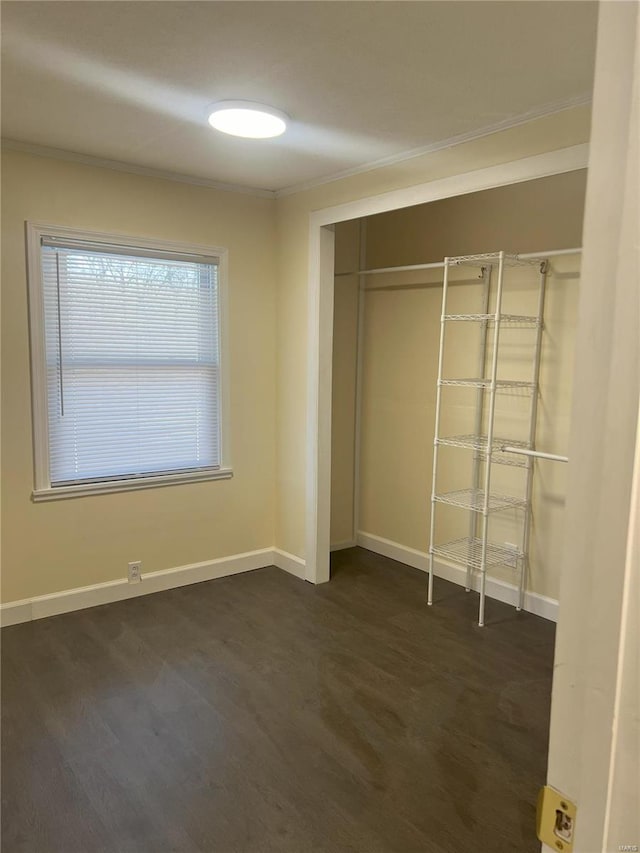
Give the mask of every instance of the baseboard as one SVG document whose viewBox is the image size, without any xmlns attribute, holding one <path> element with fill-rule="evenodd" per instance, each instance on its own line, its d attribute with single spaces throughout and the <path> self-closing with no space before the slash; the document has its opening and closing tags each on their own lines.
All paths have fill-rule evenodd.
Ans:
<svg viewBox="0 0 640 853">
<path fill-rule="evenodd" d="M 129 584 L 126 578 L 7 603 L 0 606 L 0 626 L 4 627 L 82 609 L 258 569 L 273 565 L 300 579 L 305 579 L 305 560 L 278 548 L 269 548 L 144 574 L 141 584 Z M 359 531 L 356 543 L 340 543 L 331 550 L 357 545 L 423 571 L 428 571 L 428 554 L 375 535 Z M 525 592 L 524 610 L 557 622 L 558 601 L 533 592 Z M 507 582 L 488 577 L 486 585 L 487 596 L 515 606 L 517 599 L 517 587 Z M 436 561 L 434 574 L 459 585 L 464 585 L 466 573 L 462 568 Z M 474 578 L 474 589 L 479 580 Z"/>
<path fill-rule="evenodd" d="M 339 542 L 330 546 L 330 552 L 334 552 L 336 551 L 343 550 L 351 548 L 356 547 L 358 541 L 354 540 L 349 540 L 347 541 Z"/>
<path fill-rule="evenodd" d="M 280 549 L 273 548 L 273 564 L 279 568 L 301 579 L 305 579 L 305 572 L 306 564 L 304 559 Z"/>
<path fill-rule="evenodd" d="M 373 534 L 370 534 L 363 531 L 358 531 L 357 536 L 357 544 L 361 547 L 423 571 L 428 571 L 428 555 L 424 552 L 419 551 Z"/>
<path fill-rule="evenodd" d="M 357 545 L 422 571 L 428 571 L 428 554 L 387 539 L 360 530 L 357 535 Z M 524 600 L 524 610 L 552 621 L 557 622 L 558 602 L 554 599 L 526 590 Z M 518 599 L 518 591 L 517 586 L 508 582 L 487 576 L 486 581 L 486 593 L 488 597 L 515 606 Z M 438 561 L 434 565 L 434 575 L 464 587 L 466 581 L 466 571 L 460 567 Z M 473 577 L 472 588 L 476 590 L 479 588 L 479 577 Z"/>
<path fill-rule="evenodd" d="M 32 620 L 32 605 L 31 600 L 22 600 L 0 605 L 0 627 L 6 627 Z"/>
<path fill-rule="evenodd" d="M 278 564 L 274 549 L 268 548 L 203 562 L 143 574 L 141 584 L 129 584 L 126 578 L 3 604 L 0 608 L 0 625 L 3 627 L 130 598 L 137 597 L 182 586 L 241 573 Z M 304 561 L 302 575 L 296 575 L 304 577 Z M 292 561 L 300 559 L 291 557 Z"/>
</svg>

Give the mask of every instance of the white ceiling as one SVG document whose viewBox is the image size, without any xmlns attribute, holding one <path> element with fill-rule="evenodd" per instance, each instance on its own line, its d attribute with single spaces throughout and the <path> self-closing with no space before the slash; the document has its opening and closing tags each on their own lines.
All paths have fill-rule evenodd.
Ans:
<svg viewBox="0 0 640 853">
<path fill-rule="evenodd" d="M 2 3 L 2 129 L 6 138 L 225 183 L 275 190 L 323 179 L 445 140 L 516 120 L 524 114 L 541 114 L 588 98 L 592 86 L 597 3 L 577 1 L 439 2 L 252 2 L 153 2 L 36 2 L 11 0 Z M 206 125 L 207 106 L 220 99 L 245 99 L 271 104 L 294 118 L 288 133 L 275 140 L 239 140 L 216 133 Z"/>
</svg>

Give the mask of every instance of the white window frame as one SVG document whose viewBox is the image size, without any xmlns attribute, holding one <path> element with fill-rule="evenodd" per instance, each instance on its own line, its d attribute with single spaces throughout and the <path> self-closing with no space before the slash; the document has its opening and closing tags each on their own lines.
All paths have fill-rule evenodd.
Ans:
<svg viewBox="0 0 640 853">
<path fill-rule="evenodd" d="M 228 280 L 228 249 L 111 233 L 88 231 L 69 227 L 26 221 L 27 271 L 29 304 L 34 468 L 34 487 L 31 498 L 36 502 L 142 489 L 178 484 L 231 478 L 230 417 L 227 284 Z M 217 259 L 218 265 L 219 357 L 220 451 L 220 467 L 212 470 L 142 476 L 98 482 L 52 487 L 49 474 L 49 443 L 46 352 L 41 257 L 41 240 L 48 237 L 78 240 L 152 251 L 179 253 Z"/>
</svg>

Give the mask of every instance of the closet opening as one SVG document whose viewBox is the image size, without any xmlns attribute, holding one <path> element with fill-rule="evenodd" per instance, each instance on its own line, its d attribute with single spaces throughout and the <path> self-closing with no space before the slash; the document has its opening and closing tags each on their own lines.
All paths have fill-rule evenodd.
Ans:
<svg viewBox="0 0 640 853">
<path fill-rule="evenodd" d="M 567 481 L 568 437 L 580 267 L 586 169 L 576 169 L 337 222 L 332 234 L 325 230 L 325 253 L 332 252 L 331 371 L 330 482 L 326 483 L 329 545 L 336 571 L 356 546 L 424 571 L 423 600 L 427 608 L 430 562 L 433 573 L 433 608 L 439 607 L 450 582 L 470 590 L 477 624 L 491 626 L 493 599 L 555 621 L 562 559 L 564 509 Z M 464 259 L 446 264 L 447 296 L 442 323 L 445 258 Z"/>
</svg>

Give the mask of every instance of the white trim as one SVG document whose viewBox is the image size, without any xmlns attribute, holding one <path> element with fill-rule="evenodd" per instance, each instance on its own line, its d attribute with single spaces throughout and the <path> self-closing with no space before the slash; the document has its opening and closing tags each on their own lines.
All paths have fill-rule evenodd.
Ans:
<svg viewBox="0 0 640 853">
<path fill-rule="evenodd" d="M 315 211 L 309 217 L 308 338 L 307 362 L 306 513 L 306 548 L 307 578 L 313 582 L 324 580 L 328 563 L 330 496 L 323 484 L 330 482 L 331 398 L 332 323 L 327 323 L 327 316 L 332 318 L 334 281 L 333 259 L 327 258 L 323 265 L 320 249 L 321 229 L 330 224 L 415 205 L 586 168 L 588 164 L 589 144 L 582 144 L 466 173 L 460 174 Z"/>
<path fill-rule="evenodd" d="M 584 93 L 581 95 L 557 101 L 487 126 L 392 155 L 349 168 L 327 176 L 303 182 L 275 191 L 275 197 L 280 198 L 308 190 L 366 172 L 400 163 L 404 161 L 469 142 L 503 131 L 570 109 L 591 104 L 591 93 Z"/>
<path fill-rule="evenodd" d="M 300 579 L 305 580 L 305 560 L 295 555 L 277 548 L 273 548 L 273 564 L 280 569 L 291 574 Z"/>
<path fill-rule="evenodd" d="M 63 239 L 76 240 L 128 247 L 146 249 L 182 254 L 195 255 L 218 260 L 221 267 L 225 255 L 229 252 L 226 248 L 182 241 L 173 241 L 141 235 L 134 235 L 115 232 L 102 232 L 29 220 L 26 224 L 28 234 L 39 241 L 41 237 L 51 237 Z"/>
<path fill-rule="evenodd" d="M 330 581 L 330 562 L 329 557 L 330 539 L 331 463 L 332 373 L 334 269 L 334 230 L 332 225 L 315 228 L 311 223 L 309 235 L 309 277 L 313 283 L 310 288 L 309 324 L 308 328 L 309 350 L 307 400 L 310 423 L 316 427 L 314 440 L 307 443 L 307 475 L 306 503 L 307 513 L 313 515 L 314 523 L 306 525 L 306 578 L 316 584 Z"/>
<path fill-rule="evenodd" d="M 7 627 L 33 620 L 32 602 L 31 598 L 0 605 L 0 627 Z"/>
<path fill-rule="evenodd" d="M 66 150 L 15 140 L 2 138 L 2 148 L 23 152 L 38 156 L 78 163 L 89 166 L 107 169 L 154 178 L 204 187 L 221 191 L 245 194 L 265 198 L 275 199 L 276 191 L 227 183 L 197 176 L 193 176 L 136 164 L 113 160 Z"/>
<path fill-rule="evenodd" d="M 232 443 L 230 379 L 231 373 L 230 354 L 231 350 L 230 343 L 229 286 L 229 253 L 226 249 L 218 252 L 219 263 L 218 270 L 218 326 L 219 366 L 220 446 L 220 458 L 221 470 L 226 469 L 231 473 L 232 467 Z"/>
<path fill-rule="evenodd" d="M 387 539 L 359 530 L 356 544 L 364 548 L 422 571 L 428 573 L 428 554 Z M 526 591 L 523 609 L 553 622 L 557 622 L 558 601 L 535 592 Z M 486 575 L 486 596 L 514 606 L 518 603 L 518 586 Z M 466 569 L 437 560 L 434 564 L 434 575 L 464 587 L 466 583 Z M 474 576 L 472 580 L 472 588 L 477 591 L 480 585 L 480 577 Z"/>
<path fill-rule="evenodd" d="M 25 222 L 31 363 L 32 418 L 34 455 L 34 487 L 32 498 L 36 502 L 127 491 L 208 480 L 227 479 L 232 477 L 230 446 L 231 439 L 229 378 L 228 299 L 228 250 L 224 248 L 115 233 L 99 232 L 38 222 Z M 49 478 L 49 450 L 44 311 L 41 260 L 41 240 L 48 237 L 149 250 L 160 253 L 170 252 L 215 260 L 218 266 L 218 311 L 220 431 L 220 467 L 216 470 L 172 473 L 57 487 L 52 487 Z"/>
<path fill-rule="evenodd" d="M 34 486 L 36 492 L 50 488 L 49 473 L 48 408 L 47 397 L 44 304 L 42 281 L 40 231 L 37 225 L 26 222 L 27 276 L 29 319 L 30 360 L 32 413 L 32 433 L 34 456 Z"/>
<path fill-rule="evenodd" d="M 622 593 L 620 629 L 616 667 L 616 680 L 612 727 L 612 733 L 603 834 L 607 848 L 614 839 L 610 836 L 617 763 L 622 746 L 620 728 L 626 717 L 631 723 L 632 713 L 630 707 L 626 712 L 623 698 L 625 689 L 629 689 L 634 677 L 632 673 L 632 660 L 634 655 L 637 663 L 637 653 L 630 643 L 632 631 L 632 621 L 637 610 L 632 598 L 633 578 L 640 561 L 640 409 L 639 407 L 636 431 L 636 440 L 631 488 L 629 521 Z"/>
<path fill-rule="evenodd" d="M 0 623 L 2 627 L 131 598 L 267 567 L 275 564 L 273 548 L 267 548 L 216 559 L 143 574 L 141 583 L 131 584 L 125 578 L 7 603 L 0 606 Z"/>
<path fill-rule="evenodd" d="M 215 480 L 230 479 L 234 476 L 231 469 L 226 468 L 212 471 L 181 473 L 96 482 L 56 487 L 46 487 L 32 491 L 32 498 L 35 503 L 57 500 L 91 496 L 115 492 L 122 492 Z"/>
<path fill-rule="evenodd" d="M 473 171 L 462 173 L 352 201 L 315 211 L 309 215 L 316 226 L 321 226 L 448 198 L 572 171 L 587 168 L 589 149 L 588 142 Z"/>
<path fill-rule="evenodd" d="M 355 539 L 340 542 L 330 545 L 330 551 L 332 553 L 337 551 L 349 549 L 354 547 L 357 545 L 357 541 Z"/>
</svg>

